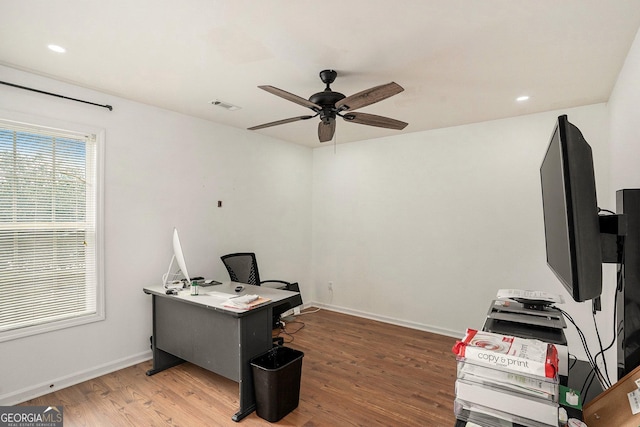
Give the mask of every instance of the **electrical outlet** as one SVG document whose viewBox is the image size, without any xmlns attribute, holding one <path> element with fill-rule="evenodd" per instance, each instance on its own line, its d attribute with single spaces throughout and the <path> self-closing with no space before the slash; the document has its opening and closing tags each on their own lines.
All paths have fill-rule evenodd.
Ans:
<svg viewBox="0 0 640 427">
<path fill-rule="evenodd" d="M 328 289 L 329 291 L 333 291 L 333 283 L 334 282 L 330 281 L 328 283 Z"/>
</svg>

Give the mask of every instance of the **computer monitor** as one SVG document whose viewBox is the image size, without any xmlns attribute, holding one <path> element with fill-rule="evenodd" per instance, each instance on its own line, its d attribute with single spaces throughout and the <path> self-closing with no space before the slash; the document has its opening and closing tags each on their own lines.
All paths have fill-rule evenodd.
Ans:
<svg viewBox="0 0 640 427">
<path fill-rule="evenodd" d="M 173 281 L 172 278 L 173 275 L 175 279 L 175 274 L 181 272 L 185 279 L 188 284 L 190 281 L 190 277 L 188 273 L 184 256 L 178 233 L 177 228 L 174 227 L 173 232 L 172 244 L 173 250 L 173 255 L 171 260 L 169 266 L 167 273 L 163 277 L 163 284 L 165 285 L 169 284 Z M 174 260 L 178 263 L 179 272 L 172 274 Z"/>
<path fill-rule="evenodd" d="M 548 265 L 575 301 L 581 302 L 599 297 L 602 290 L 602 253 L 594 168 L 591 148 L 578 128 L 569 122 L 566 115 L 561 115 L 558 119 L 540 169 L 542 193 L 547 262 Z"/>
</svg>

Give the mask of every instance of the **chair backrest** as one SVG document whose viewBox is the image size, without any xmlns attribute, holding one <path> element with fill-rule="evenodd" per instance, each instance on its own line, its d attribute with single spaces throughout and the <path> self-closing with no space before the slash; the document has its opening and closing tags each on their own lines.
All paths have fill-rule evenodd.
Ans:
<svg viewBox="0 0 640 427">
<path fill-rule="evenodd" d="M 220 257 L 229 274 L 231 281 L 260 286 L 260 280 L 255 253 L 234 253 Z"/>
</svg>

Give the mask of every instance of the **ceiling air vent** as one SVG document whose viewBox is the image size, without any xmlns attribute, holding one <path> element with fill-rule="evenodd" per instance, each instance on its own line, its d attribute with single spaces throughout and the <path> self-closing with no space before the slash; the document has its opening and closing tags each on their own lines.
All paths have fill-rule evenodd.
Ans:
<svg viewBox="0 0 640 427">
<path fill-rule="evenodd" d="M 241 107 L 234 105 L 224 101 L 218 100 L 217 99 L 210 102 L 211 104 L 225 109 L 231 111 L 239 110 Z"/>
</svg>

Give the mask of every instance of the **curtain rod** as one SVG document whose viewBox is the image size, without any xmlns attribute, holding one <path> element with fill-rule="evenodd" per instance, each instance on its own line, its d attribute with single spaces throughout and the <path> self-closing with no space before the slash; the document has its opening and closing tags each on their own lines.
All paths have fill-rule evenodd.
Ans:
<svg viewBox="0 0 640 427">
<path fill-rule="evenodd" d="M 110 105 L 103 105 L 91 102 L 69 97 L 57 94 L 36 89 L 18 85 L 17 84 L 9 83 L 4 81 L 0 81 L 0 83 L 9 86 L 39 93 L 57 97 L 74 101 L 84 103 L 101 107 L 109 109 L 111 112 L 114 108 Z"/>
</svg>

